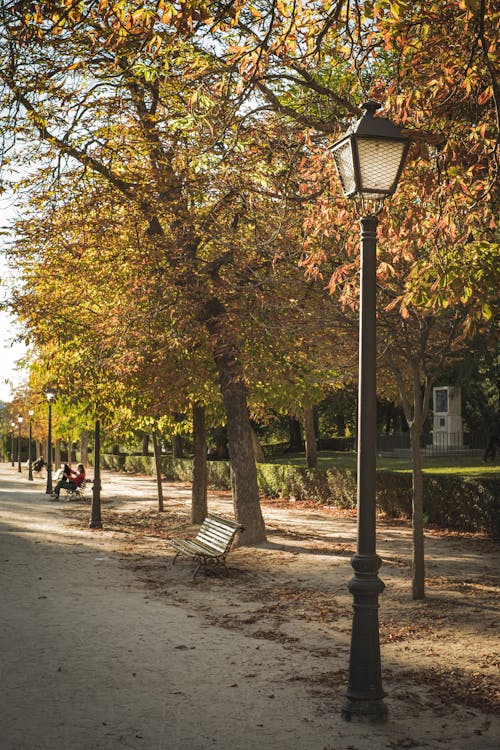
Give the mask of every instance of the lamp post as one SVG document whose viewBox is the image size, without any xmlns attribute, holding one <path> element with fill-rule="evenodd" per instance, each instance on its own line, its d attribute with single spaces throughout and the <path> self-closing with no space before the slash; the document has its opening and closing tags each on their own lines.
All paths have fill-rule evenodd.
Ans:
<svg viewBox="0 0 500 750">
<path fill-rule="evenodd" d="M 353 597 L 353 610 L 348 687 L 341 717 L 349 721 L 357 717 L 371 721 L 386 721 L 388 713 L 382 688 L 378 612 L 378 598 L 385 586 L 377 575 L 382 562 L 376 551 L 376 235 L 378 219 L 385 198 L 395 192 L 409 146 L 409 140 L 391 121 L 374 115 L 380 104 L 369 100 L 363 106 L 365 112 L 360 120 L 331 148 L 345 196 L 357 200 L 361 237 L 359 347 L 358 417 L 357 486 L 357 548 L 351 562 L 355 574 L 348 585 Z"/>
<path fill-rule="evenodd" d="M 15 466 L 14 455 L 14 442 L 15 426 L 16 426 L 14 421 L 12 421 L 11 424 L 11 466 L 13 467 Z"/>
<path fill-rule="evenodd" d="M 47 449 L 48 454 L 47 459 L 47 475 L 46 494 L 52 494 L 52 436 L 51 432 L 52 428 L 52 402 L 55 397 L 55 392 L 52 388 L 48 388 L 45 390 L 45 394 L 48 404 L 48 426 Z"/>
<path fill-rule="evenodd" d="M 18 414 L 17 418 L 18 424 L 18 439 L 17 444 L 18 472 L 20 473 L 22 472 L 21 463 L 21 427 L 23 422 L 23 418 L 21 414 Z"/>
<path fill-rule="evenodd" d="M 32 460 L 32 419 L 34 414 L 34 410 L 30 409 L 28 413 L 29 413 L 29 431 L 28 454 L 28 480 L 33 481 Z"/>
</svg>

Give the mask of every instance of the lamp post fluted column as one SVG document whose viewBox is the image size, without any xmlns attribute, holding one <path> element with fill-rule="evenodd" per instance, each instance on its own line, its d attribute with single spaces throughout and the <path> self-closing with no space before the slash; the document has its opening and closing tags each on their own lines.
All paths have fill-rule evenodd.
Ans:
<svg viewBox="0 0 500 750">
<path fill-rule="evenodd" d="M 376 235 L 378 220 L 376 214 L 360 218 L 361 240 L 360 313 L 359 328 L 358 433 L 357 474 L 357 497 L 358 517 L 357 550 L 351 561 L 354 575 L 349 584 L 349 589 L 353 597 L 353 616 L 348 687 L 341 715 L 349 721 L 355 714 L 376 721 L 385 721 L 388 711 L 383 701 L 384 693 L 382 686 L 378 614 L 378 597 L 386 587 L 377 575 L 382 562 L 376 551 L 376 315 Z"/>
</svg>

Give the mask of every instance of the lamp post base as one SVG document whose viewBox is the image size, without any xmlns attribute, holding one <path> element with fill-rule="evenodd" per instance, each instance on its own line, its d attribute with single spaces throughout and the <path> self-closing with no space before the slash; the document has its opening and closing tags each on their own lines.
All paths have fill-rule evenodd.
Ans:
<svg viewBox="0 0 500 750">
<path fill-rule="evenodd" d="M 365 721 L 368 723 L 385 723 L 388 718 L 388 709 L 384 702 L 380 699 L 374 700 L 358 700 L 347 698 L 342 707 L 341 716 L 346 721 L 351 721 L 354 719 L 357 721 Z"/>
<path fill-rule="evenodd" d="M 353 596 L 353 618 L 349 672 L 349 684 L 341 714 L 343 719 L 349 721 L 353 719 L 374 722 L 383 722 L 387 720 L 388 710 L 383 701 L 385 694 L 382 687 L 378 619 L 378 598 L 385 586 L 377 575 L 382 562 L 378 555 L 356 553 L 351 559 L 354 575 L 349 584 L 349 589 Z"/>
</svg>

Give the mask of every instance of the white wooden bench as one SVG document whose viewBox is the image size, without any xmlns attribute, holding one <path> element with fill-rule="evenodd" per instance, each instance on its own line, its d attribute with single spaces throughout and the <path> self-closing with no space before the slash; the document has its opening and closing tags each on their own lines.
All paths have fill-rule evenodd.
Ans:
<svg viewBox="0 0 500 750">
<path fill-rule="evenodd" d="M 230 550 L 237 533 L 243 530 L 243 525 L 215 514 L 208 514 L 194 539 L 172 539 L 168 541 L 177 551 L 172 562 L 174 566 L 178 555 L 183 554 L 198 562 L 198 565 L 193 574 L 193 580 L 202 566 L 217 565 L 223 566 L 227 574 L 227 568 L 225 562 L 226 557 Z"/>
</svg>

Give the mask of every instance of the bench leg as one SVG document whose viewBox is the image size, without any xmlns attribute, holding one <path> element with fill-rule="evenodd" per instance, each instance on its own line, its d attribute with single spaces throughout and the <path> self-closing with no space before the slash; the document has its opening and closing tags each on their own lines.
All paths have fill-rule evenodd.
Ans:
<svg viewBox="0 0 500 750">
<path fill-rule="evenodd" d="M 180 553 L 180 549 L 175 555 L 172 562 L 172 567 L 176 565 L 175 564 L 176 560 Z"/>
</svg>

